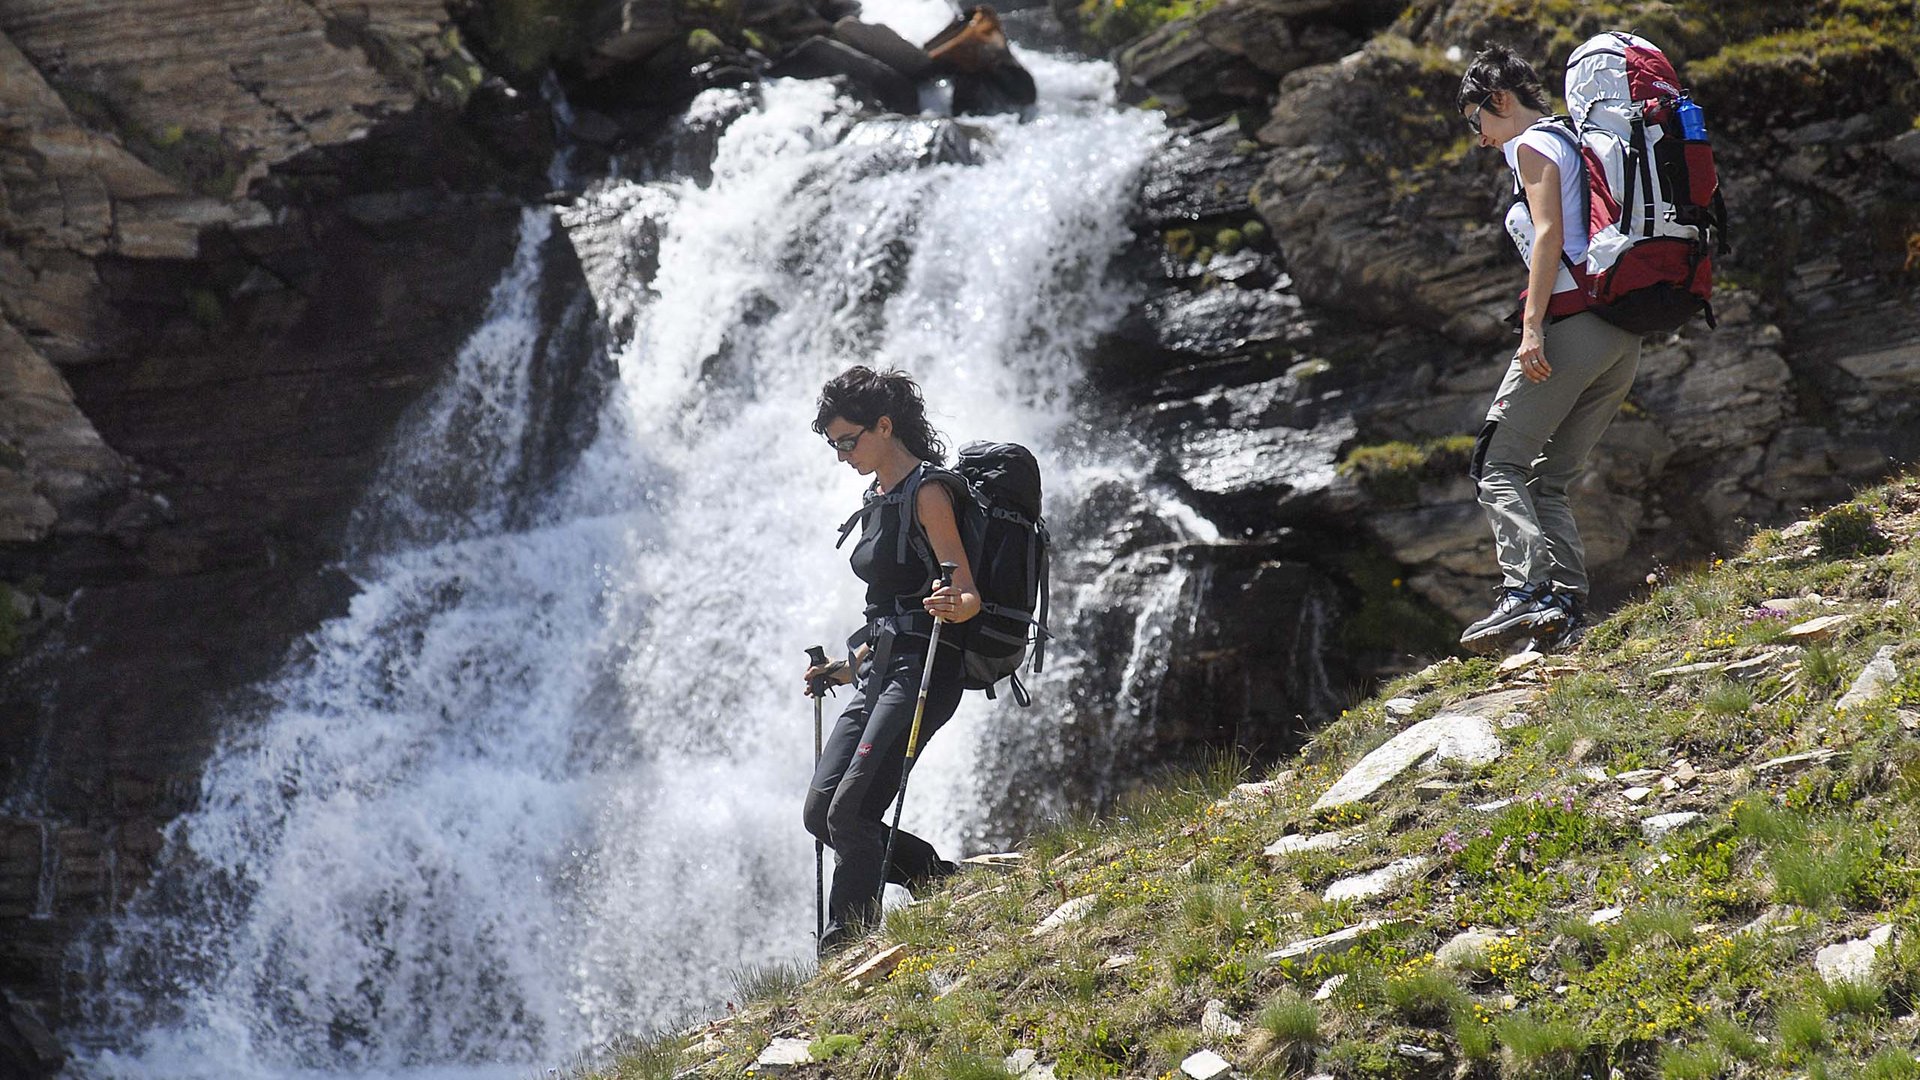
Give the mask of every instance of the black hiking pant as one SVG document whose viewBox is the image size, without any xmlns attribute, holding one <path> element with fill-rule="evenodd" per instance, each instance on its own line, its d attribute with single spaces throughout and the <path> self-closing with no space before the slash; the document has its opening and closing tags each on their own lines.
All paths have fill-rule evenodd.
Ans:
<svg viewBox="0 0 1920 1080">
<path fill-rule="evenodd" d="M 828 922 L 822 943 L 832 943 L 854 923 L 869 921 L 878 915 L 882 868 L 889 828 L 885 821 L 903 780 L 906 747 L 920 685 L 927 638 L 896 635 L 883 672 L 876 661 L 827 737 L 804 806 L 804 821 L 809 832 L 835 850 L 835 867 L 828 903 Z M 921 723 L 920 750 L 953 715 L 962 696 L 959 650 L 942 643 Z M 897 835 L 886 879 L 912 889 L 951 870 L 928 842 L 901 829 Z"/>
</svg>

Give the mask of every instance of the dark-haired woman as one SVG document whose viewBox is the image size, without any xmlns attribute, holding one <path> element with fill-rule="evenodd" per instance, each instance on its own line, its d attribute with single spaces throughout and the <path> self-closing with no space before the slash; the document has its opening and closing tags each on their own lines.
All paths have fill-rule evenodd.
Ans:
<svg viewBox="0 0 1920 1080">
<path fill-rule="evenodd" d="M 866 585 L 866 626 L 851 642 L 853 660 L 808 669 L 804 679 L 847 683 L 858 669 L 861 683 L 827 738 L 803 808 L 807 830 L 834 849 L 835 865 L 826 926 L 818 945 L 823 954 L 844 941 L 854 926 L 877 915 L 883 877 L 911 888 L 954 871 L 929 843 L 902 830 L 893 839 L 893 862 L 882 868 L 889 833 L 884 817 L 902 782 L 906 747 L 935 617 L 954 624 L 972 619 L 982 607 L 962 542 L 954 492 L 958 477 L 942 468 L 946 448 L 929 423 L 919 388 L 905 373 L 854 367 L 825 384 L 813 426 L 851 469 L 874 478 L 859 513 L 843 528 L 842 541 L 856 523 L 861 531 L 851 557 L 853 571 Z M 943 632 L 922 721 L 921 746 L 953 715 L 962 694 L 958 633 Z M 957 565 L 951 584 L 938 586 L 938 563 Z"/>
<path fill-rule="evenodd" d="M 1493 613 L 1466 628 L 1460 643 L 1471 650 L 1489 653 L 1527 637 L 1548 650 L 1572 644 L 1584 630 L 1588 586 L 1584 551 L 1568 500 L 1568 489 L 1629 391 L 1640 359 L 1640 336 L 1613 326 L 1590 311 L 1583 263 L 1589 239 L 1583 206 L 1584 166 L 1571 130 L 1547 118 L 1547 97 L 1531 65 L 1503 46 L 1490 46 L 1476 57 L 1464 76 L 1456 105 L 1482 147 L 1502 149 L 1520 195 L 1506 213 L 1506 226 L 1529 269 L 1520 314 L 1520 341 L 1492 403 L 1475 448 L 1472 473 L 1493 531 L 1503 581 Z"/>
</svg>

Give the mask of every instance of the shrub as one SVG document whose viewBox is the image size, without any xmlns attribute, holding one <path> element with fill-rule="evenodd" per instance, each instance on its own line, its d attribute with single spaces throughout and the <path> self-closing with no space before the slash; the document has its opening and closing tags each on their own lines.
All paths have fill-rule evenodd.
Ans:
<svg viewBox="0 0 1920 1080">
<path fill-rule="evenodd" d="M 1256 1019 L 1257 1026 L 1268 1033 L 1277 1043 L 1289 1046 L 1311 1046 L 1319 1041 L 1319 1011 L 1314 1003 L 1288 990 L 1272 1000 L 1261 1010 Z"/>
<path fill-rule="evenodd" d="M 1818 1005 L 1810 1002 L 1795 1002 L 1782 1008 L 1776 1017 L 1776 1034 L 1784 1052 L 1796 1061 L 1829 1045 L 1831 1038 L 1825 1014 Z"/>
<path fill-rule="evenodd" d="M 1866 1062 L 1857 1075 L 1860 1080 L 1913 1080 L 1920 1075 L 1920 1066 L 1911 1050 L 1899 1047 L 1887 1047 Z"/>
<path fill-rule="evenodd" d="M 1682 1047 L 1669 1047 L 1663 1050 L 1660 1059 L 1660 1075 L 1663 1080 L 1714 1080 L 1724 1075 L 1729 1064 L 1723 1051 L 1708 1042 Z"/>
<path fill-rule="evenodd" d="M 1820 515 L 1817 522 L 1817 539 L 1822 554 L 1829 559 L 1863 555 L 1879 555 L 1891 550 L 1891 542 L 1878 528 L 1872 511 L 1868 506 L 1856 502 L 1835 507 Z"/>
</svg>

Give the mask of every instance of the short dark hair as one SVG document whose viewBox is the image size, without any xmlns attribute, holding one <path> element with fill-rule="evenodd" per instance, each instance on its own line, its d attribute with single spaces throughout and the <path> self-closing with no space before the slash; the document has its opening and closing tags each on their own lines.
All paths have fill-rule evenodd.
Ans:
<svg viewBox="0 0 1920 1080">
<path fill-rule="evenodd" d="M 1468 107 L 1488 102 L 1495 91 L 1508 90 L 1523 106 L 1543 112 L 1548 110 L 1548 101 L 1544 87 L 1534 68 L 1506 45 L 1489 43 L 1477 54 L 1465 72 L 1456 101 L 1456 111 L 1465 111 Z"/>
<path fill-rule="evenodd" d="M 878 372 L 864 366 L 853 366 L 824 385 L 820 393 L 813 430 L 822 435 L 836 416 L 870 429 L 883 415 L 891 418 L 894 436 L 919 458 L 937 465 L 944 464 L 946 447 L 940 435 L 930 426 L 920 388 L 905 372 L 894 370 Z"/>
</svg>

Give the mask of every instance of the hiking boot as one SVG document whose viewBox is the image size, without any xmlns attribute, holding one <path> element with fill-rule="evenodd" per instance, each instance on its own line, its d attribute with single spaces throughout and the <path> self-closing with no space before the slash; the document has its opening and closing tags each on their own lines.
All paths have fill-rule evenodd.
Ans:
<svg viewBox="0 0 1920 1080">
<path fill-rule="evenodd" d="M 1466 628 L 1460 639 L 1461 646 L 1475 653 L 1490 654 L 1522 638 L 1542 636 L 1545 632 L 1556 629 L 1567 620 L 1568 610 L 1556 597 L 1548 583 L 1503 588 L 1498 589 L 1498 599 L 1492 613 Z"/>
<path fill-rule="evenodd" d="M 1577 595 L 1555 591 L 1551 599 L 1566 610 L 1566 617 L 1557 628 L 1543 634 L 1536 634 L 1532 642 L 1533 649 L 1542 653 L 1565 652 L 1577 647 L 1592 622 L 1581 599 Z"/>
</svg>

